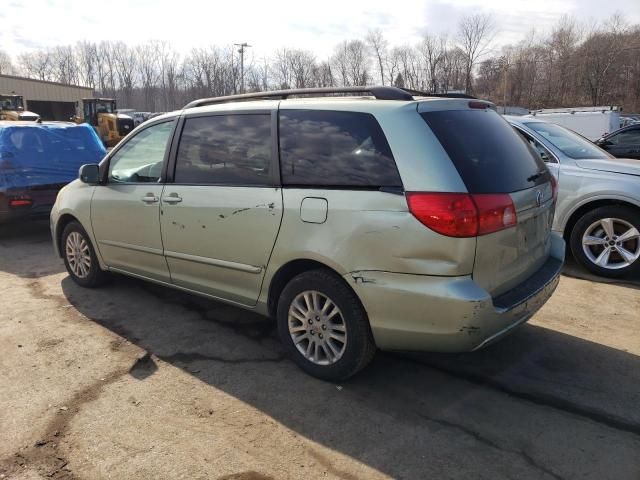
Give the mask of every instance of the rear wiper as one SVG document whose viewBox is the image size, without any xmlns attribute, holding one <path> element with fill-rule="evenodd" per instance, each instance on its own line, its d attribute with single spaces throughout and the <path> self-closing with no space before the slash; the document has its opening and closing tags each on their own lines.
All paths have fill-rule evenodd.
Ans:
<svg viewBox="0 0 640 480">
<path fill-rule="evenodd" d="M 540 171 L 533 175 L 532 175 L 529 177 L 527 179 L 528 182 L 532 182 L 536 180 L 546 173 L 546 171 Z"/>
</svg>

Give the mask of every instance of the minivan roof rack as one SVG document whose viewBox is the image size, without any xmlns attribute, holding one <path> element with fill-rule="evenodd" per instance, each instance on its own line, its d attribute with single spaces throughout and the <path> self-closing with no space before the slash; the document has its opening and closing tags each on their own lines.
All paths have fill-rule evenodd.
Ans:
<svg viewBox="0 0 640 480">
<path fill-rule="evenodd" d="M 217 97 L 206 98 L 195 100 L 187 104 L 184 109 L 216 104 L 247 100 L 286 99 L 290 96 L 305 95 L 319 95 L 317 96 L 346 93 L 363 93 L 371 95 L 380 100 L 400 100 L 409 101 L 414 100 L 413 96 L 461 98 L 476 98 L 463 94 L 456 93 L 448 94 L 433 94 L 422 92 L 415 90 L 390 86 L 348 86 L 346 87 L 328 87 L 306 88 L 279 90 L 263 92 L 256 92 Z"/>
<path fill-rule="evenodd" d="M 285 99 L 293 95 L 326 95 L 344 93 L 366 93 L 372 95 L 377 99 L 382 100 L 413 100 L 412 95 L 402 89 L 391 86 L 350 86 L 346 87 L 326 87 L 279 90 L 263 92 L 255 92 L 218 97 L 206 98 L 193 101 L 186 105 L 184 109 L 219 103 L 224 103 L 241 100 L 260 99 Z"/>
</svg>

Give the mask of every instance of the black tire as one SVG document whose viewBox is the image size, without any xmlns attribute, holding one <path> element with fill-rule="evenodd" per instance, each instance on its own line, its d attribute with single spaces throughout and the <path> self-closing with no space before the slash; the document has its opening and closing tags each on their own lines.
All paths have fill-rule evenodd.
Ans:
<svg viewBox="0 0 640 480">
<path fill-rule="evenodd" d="M 65 226 L 61 236 L 61 243 L 60 247 L 67 271 L 74 282 L 83 287 L 88 288 L 94 288 L 103 285 L 108 279 L 108 273 L 101 269 L 93 246 L 88 235 L 80 223 L 76 221 L 72 221 Z M 88 248 L 88 253 L 90 260 L 90 264 L 87 268 L 87 273 L 83 276 L 76 274 L 70 263 L 70 259 L 67 253 L 67 239 L 73 234 L 77 234 L 85 241 Z"/>
<path fill-rule="evenodd" d="M 327 270 L 319 269 L 302 273 L 293 278 L 286 286 L 282 292 L 277 305 L 277 320 L 279 336 L 288 353 L 298 366 L 306 372 L 318 378 L 334 382 L 344 380 L 354 375 L 368 364 L 375 354 L 376 348 L 366 313 L 357 296 L 344 282 L 339 276 Z M 296 297 L 306 291 L 315 291 L 327 297 L 339 308 L 346 330 L 346 343 L 341 357 L 333 363 L 326 365 L 319 365 L 306 358 L 296 347 L 289 331 L 289 308 Z"/>
<path fill-rule="evenodd" d="M 577 221 L 570 233 L 570 247 L 573 255 L 577 262 L 594 274 L 610 278 L 618 278 L 640 270 L 640 259 L 636 259 L 634 262 L 627 266 L 618 268 L 606 268 L 595 264 L 593 260 L 588 257 L 584 250 L 582 241 L 583 237 L 589 228 L 597 221 L 608 218 L 621 220 L 631 225 L 640 231 L 640 212 L 630 207 L 613 205 L 600 207 L 586 213 Z M 640 248 L 640 239 L 636 239 L 628 242 L 623 245 L 626 250 Z M 601 248 L 606 247 L 591 246 L 592 256 L 597 255 Z M 612 264 L 617 260 L 622 261 L 620 254 L 613 251 Z M 616 231 L 616 235 L 622 233 L 621 231 Z M 622 225 L 615 223 L 619 227 Z"/>
</svg>

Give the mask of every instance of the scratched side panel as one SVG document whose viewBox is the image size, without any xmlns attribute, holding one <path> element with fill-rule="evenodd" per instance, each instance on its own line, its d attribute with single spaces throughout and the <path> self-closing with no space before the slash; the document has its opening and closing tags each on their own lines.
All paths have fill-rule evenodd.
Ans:
<svg viewBox="0 0 640 480">
<path fill-rule="evenodd" d="M 428 275 L 450 276 L 467 275 L 472 272 L 476 242 L 474 238 L 456 239 L 439 235 L 418 222 L 408 210 L 405 196 L 375 191 L 321 190 L 285 188 L 283 192 L 284 206 L 282 225 L 267 272 L 265 282 L 267 286 L 272 275 L 286 262 L 300 258 L 313 259 L 326 264 L 341 274 L 358 271 L 371 270 Z M 300 216 L 300 205 L 305 197 L 327 198 L 328 207 L 326 223 L 305 223 Z"/>
<path fill-rule="evenodd" d="M 282 197 L 280 188 L 266 187 L 239 187 L 176 185 L 168 185 L 162 198 L 161 217 L 162 236 L 165 255 L 170 269 L 172 282 L 180 286 L 250 306 L 255 305 L 265 270 L 279 228 L 282 215 Z M 164 200 L 171 194 L 178 195 L 182 200 L 178 203 L 169 203 Z"/>
</svg>

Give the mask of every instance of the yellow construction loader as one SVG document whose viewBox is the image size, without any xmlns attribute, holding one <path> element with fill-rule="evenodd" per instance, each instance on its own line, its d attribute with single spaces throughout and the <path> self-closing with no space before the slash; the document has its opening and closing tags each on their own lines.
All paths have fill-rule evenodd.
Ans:
<svg viewBox="0 0 640 480">
<path fill-rule="evenodd" d="M 75 123 L 89 123 L 94 127 L 104 144 L 108 147 L 113 147 L 123 138 L 134 129 L 134 119 L 124 114 L 117 113 L 116 108 L 116 100 L 107 98 L 86 98 L 82 100 L 81 108 L 72 119 Z"/>
<path fill-rule="evenodd" d="M 0 94 L 0 120 L 17 121 L 39 121 L 41 117 L 37 114 L 29 111 L 25 111 L 23 97 L 19 95 L 11 94 Z"/>
</svg>

